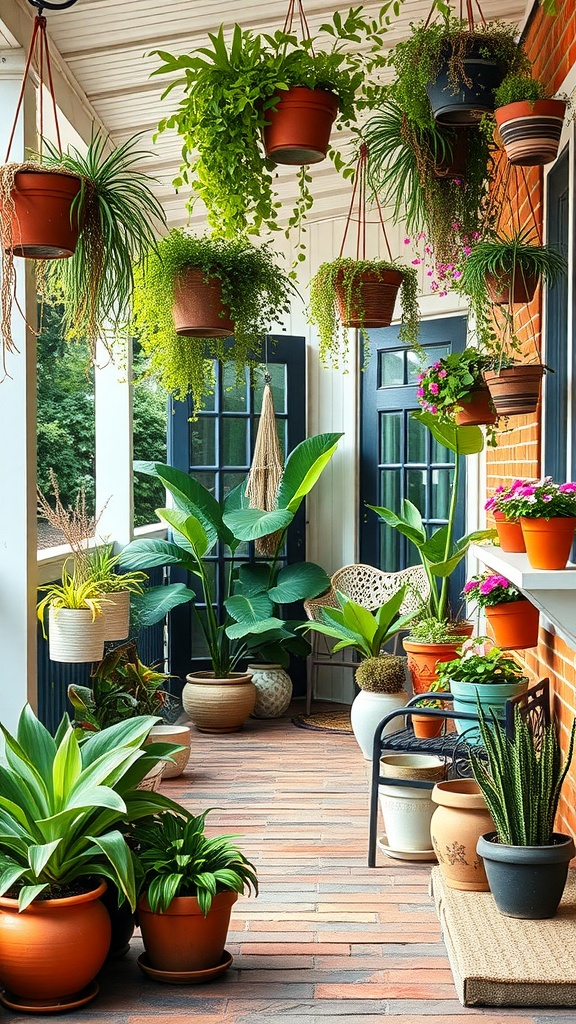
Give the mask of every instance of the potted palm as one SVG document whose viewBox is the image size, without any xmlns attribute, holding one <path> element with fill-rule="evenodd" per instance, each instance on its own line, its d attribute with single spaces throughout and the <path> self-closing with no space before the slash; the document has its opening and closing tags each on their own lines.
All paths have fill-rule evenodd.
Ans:
<svg viewBox="0 0 576 1024">
<path fill-rule="evenodd" d="M 361 662 L 354 675 L 360 690 L 352 705 L 351 722 L 354 734 L 365 759 L 372 760 L 375 730 L 382 719 L 391 711 L 407 703 L 405 659 L 382 653 L 384 646 L 414 618 L 415 612 L 401 615 L 402 605 L 406 595 L 405 586 L 374 612 L 339 594 L 339 608 L 326 606 L 321 609 L 322 619 L 308 622 L 301 627 L 306 631 L 313 631 L 337 640 L 334 651 L 352 647 L 360 656 Z M 386 727 L 386 734 L 403 729 L 403 720 L 398 718 Z"/>
<path fill-rule="evenodd" d="M 156 980 L 177 982 L 206 981 L 222 973 L 231 965 L 233 959 L 224 949 L 232 907 L 241 893 L 253 891 L 257 896 L 258 886 L 255 868 L 231 842 L 228 836 L 207 837 L 204 833 L 207 811 L 186 820 L 166 812 L 136 827 L 131 834 L 142 876 L 138 915 L 146 952 L 137 959 L 142 971 Z"/>
<path fill-rule="evenodd" d="M 523 75 L 507 75 L 494 93 L 495 106 L 494 117 L 503 146 L 510 163 L 522 166 L 543 165 L 554 161 L 557 156 L 566 107 L 564 100 L 549 98 L 544 85 L 540 80 Z"/>
<path fill-rule="evenodd" d="M 572 482 L 557 484 L 548 476 L 539 481 L 518 481 L 513 493 L 507 503 L 508 513 L 514 518 L 519 519 L 530 564 L 533 568 L 559 570 L 565 568 L 570 555 L 576 526 L 576 483 Z"/>
<path fill-rule="evenodd" d="M 478 637 L 463 644 L 457 657 L 450 661 L 445 661 L 438 666 L 438 677 L 446 688 L 452 693 L 454 700 L 454 711 L 475 713 L 478 703 L 486 712 L 491 711 L 502 716 L 507 699 L 520 695 L 527 687 L 528 681 L 523 668 L 511 655 L 497 648 L 489 638 Z M 465 732 L 468 737 L 479 736 L 478 728 L 469 729 L 466 720 L 455 720 L 457 732 Z"/>
<path fill-rule="evenodd" d="M 485 610 L 486 617 L 494 635 L 495 642 L 499 648 L 518 650 L 538 646 L 539 620 L 539 611 L 510 581 L 500 574 L 485 573 L 479 576 L 474 576 L 464 585 L 463 596 Z"/>
<path fill-rule="evenodd" d="M 555 719 L 544 725 L 536 739 L 528 723 L 517 706 L 514 711 L 513 735 L 508 735 L 497 720 L 491 720 L 479 709 L 480 724 L 487 761 L 472 754 L 472 770 L 493 818 L 495 829 L 481 836 L 476 850 L 483 859 L 491 890 L 499 912 L 507 916 L 531 920 L 550 918 L 556 914 L 566 880 L 569 862 L 576 852 L 572 836 L 554 832 L 554 823 L 561 790 L 572 760 L 576 722 L 572 726 L 567 753 L 563 763 Z"/>
<path fill-rule="evenodd" d="M 232 362 L 242 375 L 246 365 L 256 364 L 259 347 L 271 324 L 288 311 L 292 288 L 287 277 L 276 265 L 268 246 L 254 245 L 238 237 L 233 240 L 194 236 L 184 229 L 173 229 L 149 252 L 147 261 L 136 268 L 132 326 L 145 353 L 149 356 L 151 372 L 174 397 L 181 400 L 191 394 L 196 408 L 200 409 L 214 382 L 210 359 Z M 225 342 L 233 334 L 233 341 Z"/>
</svg>

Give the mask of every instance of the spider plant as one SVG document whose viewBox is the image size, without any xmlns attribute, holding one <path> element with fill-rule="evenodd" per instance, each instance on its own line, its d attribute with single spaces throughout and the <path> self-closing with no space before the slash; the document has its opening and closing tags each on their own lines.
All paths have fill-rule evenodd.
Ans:
<svg viewBox="0 0 576 1024">
<path fill-rule="evenodd" d="M 71 574 L 64 565 L 62 572 L 61 583 L 54 582 L 38 588 L 40 592 L 46 592 L 44 596 L 37 606 L 37 616 L 42 625 L 43 633 L 46 639 L 45 622 L 45 614 L 47 607 L 53 607 L 56 611 L 63 608 L 91 610 L 93 622 L 101 612 L 105 602 L 100 585 L 95 579 L 80 579 L 74 570 Z"/>
<path fill-rule="evenodd" d="M 113 555 L 113 544 L 105 544 L 97 547 L 93 550 L 86 553 L 85 570 L 93 581 L 98 584 L 98 588 L 101 593 L 115 593 L 128 590 L 130 593 L 141 594 L 148 579 L 146 573 L 137 571 L 118 573 L 117 569 L 120 559 L 120 555 Z"/>
</svg>

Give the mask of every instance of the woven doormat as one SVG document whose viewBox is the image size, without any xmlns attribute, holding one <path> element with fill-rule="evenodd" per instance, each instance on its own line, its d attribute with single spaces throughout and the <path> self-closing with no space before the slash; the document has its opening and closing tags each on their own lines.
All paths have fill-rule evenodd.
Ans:
<svg viewBox="0 0 576 1024">
<path fill-rule="evenodd" d="M 431 874 L 431 890 L 442 929 L 458 997 L 464 1006 L 576 1006 L 576 871 L 569 871 L 568 880 L 558 915 L 550 920 L 526 921 L 505 917 L 498 912 L 491 893 L 460 892 L 446 887 L 439 867 L 434 867 Z"/>
<path fill-rule="evenodd" d="M 297 715 L 292 718 L 292 724 L 300 728 L 324 732 L 330 732 L 344 734 L 353 733 L 350 721 L 350 706 L 327 703 L 317 708 L 309 716 L 303 715 Z"/>
</svg>

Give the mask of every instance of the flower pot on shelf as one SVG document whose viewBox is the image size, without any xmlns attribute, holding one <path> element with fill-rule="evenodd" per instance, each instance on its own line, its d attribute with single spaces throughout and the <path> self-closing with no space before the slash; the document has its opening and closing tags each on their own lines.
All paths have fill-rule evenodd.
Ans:
<svg viewBox="0 0 576 1024">
<path fill-rule="evenodd" d="M 496 646 L 502 649 L 520 650 L 538 646 L 539 624 L 539 610 L 528 600 L 518 600 L 485 608 L 486 617 L 493 633 Z"/>
<path fill-rule="evenodd" d="M 516 846 L 499 843 L 496 833 L 492 831 L 481 836 L 478 841 L 477 850 L 483 860 L 491 891 L 500 913 L 506 916 L 528 920 L 548 919 L 555 916 L 565 887 L 569 863 L 576 851 L 572 837 L 558 833 L 553 834 L 551 844 L 542 846 Z"/>
<path fill-rule="evenodd" d="M 264 663 L 252 663 L 247 666 L 247 672 L 252 675 L 252 680 L 257 692 L 256 701 L 251 717 L 266 719 L 281 717 L 286 711 L 291 701 L 293 689 L 292 681 L 287 671 L 278 664 Z"/>
<path fill-rule="evenodd" d="M 460 409 L 456 412 L 455 419 L 457 426 L 491 425 L 496 423 L 498 418 L 489 390 L 486 386 L 482 385 L 475 388 L 459 401 Z"/>
<path fill-rule="evenodd" d="M 310 89 L 303 87 L 292 87 L 280 95 L 275 108 L 267 110 L 265 115 L 268 122 L 263 132 L 266 155 L 277 163 L 301 166 L 322 161 L 327 154 L 332 126 L 338 112 L 338 98 L 330 92 L 320 89 Z"/>
<path fill-rule="evenodd" d="M 408 694 L 405 690 L 398 693 L 378 693 L 361 690 L 356 696 L 351 707 L 350 718 L 354 735 L 365 759 L 372 760 L 375 729 L 381 720 L 392 711 L 405 706 L 409 698 Z M 405 719 L 400 716 L 386 725 L 383 735 L 389 735 L 404 729 Z"/>
<path fill-rule="evenodd" d="M 477 124 L 483 115 L 494 110 L 494 91 L 502 82 L 502 75 L 495 63 L 474 55 L 463 58 L 465 80 L 461 80 L 459 89 L 455 92 L 449 78 L 449 68 L 447 62 L 441 69 L 434 82 L 427 83 L 426 89 L 435 120 L 443 124 L 463 126 Z"/>
<path fill-rule="evenodd" d="M 130 594 L 128 590 L 111 592 L 106 594 L 106 604 L 102 605 L 104 620 L 105 640 L 110 641 L 117 641 L 126 639 L 129 633 L 130 619 Z"/>
<path fill-rule="evenodd" d="M 566 568 L 573 542 L 576 525 L 576 518 L 560 517 L 553 517 L 549 519 L 539 518 L 528 518 L 522 517 L 520 520 L 529 561 L 532 568 L 539 569 L 560 570 Z"/>
<path fill-rule="evenodd" d="M 176 744 L 185 748 L 172 755 L 175 763 L 168 761 L 161 762 L 163 766 L 162 779 L 179 777 L 186 768 L 190 759 L 191 736 L 190 726 L 174 724 L 161 724 L 152 727 L 147 742 L 168 743 Z"/>
<path fill-rule="evenodd" d="M 489 886 L 481 857 L 476 852 L 478 839 L 484 832 L 492 830 L 494 826 L 492 818 L 478 784 L 473 779 L 453 779 L 437 783 L 432 792 L 432 801 L 437 805 L 432 817 L 430 829 L 432 842 L 444 880 L 449 888 L 467 891 L 489 891 Z"/>
<path fill-rule="evenodd" d="M 15 255 L 33 259 L 54 259 L 71 257 L 75 251 L 80 229 L 79 221 L 70 208 L 80 190 L 82 182 L 80 176 L 53 171 L 38 171 L 30 169 L 17 172 L 11 195 L 14 206 L 13 210 L 0 210 L 3 219 L 9 217 L 11 227 L 8 231 L 4 230 L 3 246 Z"/>
<path fill-rule="evenodd" d="M 412 725 L 415 736 L 420 739 L 437 738 L 442 732 L 446 721 L 440 717 L 414 714 L 412 715 Z"/>
<path fill-rule="evenodd" d="M 453 705 L 455 711 L 477 714 L 478 702 L 486 715 L 490 716 L 492 710 L 500 719 L 504 712 L 506 701 L 524 692 L 528 685 L 528 680 L 524 679 L 517 683 L 500 683 L 496 684 L 484 683 L 474 683 L 450 679 L 450 690 L 454 698 Z M 457 733 L 464 734 L 473 742 L 481 742 L 479 728 L 469 721 L 455 719 Z"/>
<path fill-rule="evenodd" d="M 510 163 L 522 166 L 543 165 L 554 161 L 557 157 L 566 106 L 564 101 L 549 99 L 542 99 L 534 101 L 518 101 L 495 109 L 495 116 L 501 139 L 507 156 Z"/>
<path fill-rule="evenodd" d="M 544 366 L 540 364 L 513 365 L 498 372 L 492 371 L 485 371 L 484 376 L 490 392 L 498 416 L 521 415 L 529 415 L 536 412 L 540 398 L 542 379 L 544 372 Z"/>
<path fill-rule="evenodd" d="M 206 277 L 203 271 L 190 266 L 185 271 L 175 278 L 173 314 L 175 330 L 178 335 L 185 337 L 212 338 L 230 337 L 234 331 L 234 325 L 229 316 L 229 312 L 222 302 L 222 283 L 218 277 Z"/>
<path fill-rule="evenodd" d="M 232 673 L 226 678 L 216 678 L 213 672 L 200 671 L 188 674 L 182 695 L 182 701 L 184 709 L 193 723 L 199 731 L 213 733 L 226 733 L 239 731 L 246 720 L 254 710 L 257 696 L 257 692 L 250 673 Z"/>
<path fill-rule="evenodd" d="M 62 663 L 82 663 L 99 661 L 103 658 L 105 637 L 105 619 L 103 613 L 96 615 L 94 620 L 90 609 L 55 608 L 50 604 L 48 633 L 49 645 L 49 657 L 51 661 Z"/>
<path fill-rule="evenodd" d="M 239 895 L 233 891 L 223 891 L 214 895 L 209 913 L 204 918 L 196 898 L 191 896 L 175 897 L 163 913 L 152 913 L 146 896 L 141 897 L 138 903 L 138 916 L 144 944 L 150 964 L 155 970 L 170 972 L 194 972 L 216 967 L 221 961 L 226 941 L 232 908 Z"/>
<path fill-rule="evenodd" d="M 520 553 L 526 551 L 522 529 L 518 519 L 509 519 L 501 512 L 495 509 L 493 516 L 502 551 L 511 553 L 514 552 Z"/>
<path fill-rule="evenodd" d="M 433 856 L 430 837 L 430 824 L 434 808 L 431 798 L 431 789 L 406 786 L 381 784 L 379 788 L 380 802 L 388 846 L 391 850 L 403 853 L 413 852 L 422 854 L 427 851 Z M 381 775 L 400 779 L 436 782 L 444 778 L 446 767 L 442 759 L 431 755 L 413 754 L 390 754 L 384 756 L 380 762 Z"/>
<path fill-rule="evenodd" d="M 348 301 L 343 285 L 343 273 L 339 274 L 335 282 L 336 296 L 341 321 L 344 327 L 372 329 L 391 326 L 397 295 L 403 280 L 402 274 L 393 270 L 385 270 L 380 274 L 367 270 L 355 281 L 353 294 Z"/>
</svg>

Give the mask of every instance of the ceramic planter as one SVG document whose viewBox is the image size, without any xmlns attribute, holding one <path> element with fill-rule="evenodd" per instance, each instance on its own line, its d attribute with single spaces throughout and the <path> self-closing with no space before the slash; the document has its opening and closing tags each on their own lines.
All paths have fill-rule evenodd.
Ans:
<svg viewBox="0 0 576 1024">
<path fill-rule="evenodd" d="M 388 786 L 384 784 L 379 787 L 380 802 L 388 846 L 394 851 L 420 853 L 431 850 L 430 823 L 434 808 L 431 798 L 431 789 L 406 786 Z M 414 779 L 422 781 L 439 781 L 445 776 L 445 762 L 437 757 L 415 754 L 392 754 L 383 756 L 380 763 L 381 775 L 409 780 Z"/>
<path fill-rule="evenodd" d="M 81 187 L 81 180 L 79 176 L 53 171 L 26 170 L 17 173 L 11 196 L 14 203 L 14 211 L 0 210 L 1 217 L 10 217 L 12 242 L 10 246 L 9 234 L 4 231 L 3 248 L 10 248 L 15 255 L 33 259 L 51 259 L 71 257 L 75 251 L 80 229 L 78 218 L 71 213 L 71 206 Z"/>
<path fill-rule="evenodd" d="M 211 672 L 195 672 L 187 675 L 182 695 L 184 709 L 193 723 L 199 731 L 213 733 L 226 733 L 239 731 L 245 721 L 254 710 L 257 696 L 257 692 L 250 673 L 232 673 L 229 677 L 222 679 L 217 678 Z"/>
<path fill-rule="evenodd" d="M 501 370 L 497 373 L 493 371 L 485 371 L 484 376 L 490 392 L 498 416 L 521 415 L 529 415 L 536 412 L 540 398 L 542 379 L 544 372 L 544 367 L 540 364 L 527 364 L 514 366 Z"/>
<path fill-rule="evenodd" d="M 493 634 L 496 645 L 502 649 L 521 650 L 538 646 L 539 624 L 539 610 L 528 600 L 522 599 L 486 608 L 485 613 Z"/>
<path fill-rule="evenodd" d="M 427 84 L 426 89 L 435 120 L 443 124 L 460 126 L 477 124 L 481 117 L 494 109 L 494 92 L 502 80 L 502 75 L 496 64 L 471 54 L 463 60 L 466 81 L 462 81 L 458 90 L 454 92 L 448 77 L 448 64 L 444 65 L 435 81 Z"/>
<path fill-rule="evenodd" d="M 104 963 L 110 946 L 111 928 L 109 915 L 100 899 L 107 886 L 103 882 L 93 891 L 60 899 L 35 900 L 22 913 L 18 913 L 18 900 L 0 897 L 0 977 L 2 985 L 13 1000 L 27 1005 L 38 1004 L 38 1008 L 47 1007 L 65 1009 L 67 1004 L 75 1003 L 82 992 L 93 980 Z M 92 997 L 99 991 L 95 985 Z"/>
<path fill-rule="evenodd" d="M 534 101 L 519 101 L 497 108 L 494 113 L 503 146 L 510 163 L 522 166 L 543 165 L 554 161 L 557 156 L 562 130 L 566 104 L 559 100 L 543 99 Z"/>
<path fill-rule="evenodd" d="M 49 620 L 48 631 L 50 660 L 55 662 L 72 663 L 99 662 L 104 654 L 105 630 L 105 619 L 103 614 L 96 615 L 93 621 L 91 609 L 74 609 L 64 608 L 56 609 L 51 605 L 49 609 Z"/>
<path fill-rule="evenodd" d="M 162 762 L 164 766 L 162 778 L 174 778 L 180 776 L 186 768 L 190 759 L 191 733 L 189 726 L 185 725 L 176 725 L 161 724 L 152 727 L 147 742 L 172 743 L 185 748 L 173 755 L 175 763 L 168 761 Z"/>
<path fill-rule="evenodd" d="M 505 845 L 498 842 L 495 831 L 480 836 L 476 850 L 483 859 L 491 891 L 500 913 L 506 916 L 530 920 L 538 920 L 554 917 L 561 899 L 566 881 L 569 863 L 576 851 L 573 839 L 569 836 L 554 832 L 552 844 L 538 847 Z"/>
<path fill-rule="evenodd" d="M 105 594 L 106 603 L 102 605 L 104 620 L 105 639 L 109 641 L 117 641 L 126 639 L 129 635 L 130 623 L 130 594 L 128 590 L 123 590 Z"/>
<path fill-rule="evenodd" d="M 412 679 L 414 694 L 429 692 L 431 683 L 437 681 L 438 675 L 436 667 L 438 663 L 449 661 L 454 659 L 464 640 L 472 634 L 473 626 L 469 623 L 469 630 L 456 638 L 453 642 L 438 644 L 427 644 L 405 639 L 402 642 L 407 655 L 408 666 Z"/>
<path fill-rule="evenodd" d="M 286 670 L 278 664 L 263 663 L 261 664 L 249 664 L 246 671 L 252 675 L 252 681 L 257 691 L 256 702 L 251 716 L 257 718 L 270 719 L 280 717 L 287 711 L 291 700 L 293 688 L 291 679 Z"/>
<path fill-rule="evenodd" d="M 540 278 L 538 274 L 525 274 L 522 267 L 518 265 L 513 273 L 505 273 L 498 276 L 487 274 L 486 279 L 487 290 L 491 302 L 496 305 L 525 305 L 533 300 Z"/>
<path fill-rule="evenodd" d="M 342 271 L 337 275 L 335 283 L 336 297 L 342 325 L 347 328 L 374 328 L 388 327 L 392 322 L 397 295 L 403 280 L 402 274 L 391 269 L 379 274 L 373 271 L 365 271 L 355 282 L 349 302 L 344 288 Z"/>
<path fill-rule="evenodd" d="M 507 700 L 524 692 L 528 684 L 527 678 L 518 683 L 478 684 L 450 679 L 450 690 L 454 697 L 453 706 L 455 711 L 477 714 L 478 701 L 484 713 L 490 720 L 490 712 L 494 711 L 497 717 L 502 718 Z M 474 742 L 480 742 L 480 730 L 472 723 L 468 721 L 455 719 L 456 730 L 461 734 L 466 733 L 467 738 Z"/>
<path fill-rule="evenodd" d="M 407 692 L 403 691 L 395 694 L 375 693 L 361 690 L 355 698 L 351 708 L 350 719 L 355 737 L 365 759 L 371 760 L 373 753 L 374 735 L 378 725 L 386 715 L 395 710 L 405 706 L 409 698 Z M 405 721 L 404 717 L 399 716 L 387 725 L 384 731 L 385 736 L 399 731 L 405 727 Z"/>
<path fill-rule="evenodd" d="M 136 789 L 152 792 L 158 792 L 161 784 L 165 768 L 168 762 L 160 760 L 148 772 L 136 787 Z"/>
<path fill-rule="evenodd" d="M 321 89 L 310 89 L 302 87 L 292 87 L 280 95 L 275 108 L 266 111 L 266 118 L 269 123 L 264 127 L 263 136 L 266 155 L 277 163 L 300 166 L 319 162 L 326 157 L 332 126 L 337 114 L 339 105 L 336 95 Z"/>
<path fill-rule="evenodd" d="M 493 515 L 501 549 L 505 552 L 525 552 L 526 549 L 521 525 L 519 519 L 509 519 L 502 513 L 496 510 Z"/>
<path fill-rule="evenodd" d="M 111 960 L 118 959 L 126 955 L 130 947 L 130 942 L 135 929 L 135 915 L 126 901 L 120 905 L 118 901 L 118 888 L 112 881 L 108 880 L 106 889 L 101 898 L 110 918 L 111 930 L 111 939 L 107 959 Z"/>
<path fill-rule="evenodd" d="M 574 534 L 576 526 L 576 518 L 554 517 L 549 519 L 537 518 L 532 519 L 522 517 L 520 520 L 529 561 L 532 568 L 541 569 L 560 570 L 566 567 L 574 539 Z"/>
<path fill-rule="evenodd" d="M 230 337 L 234 331 L 234 324 L 230 318 L 229 311 L 223 304 L 222 295 L 222 284 L 218 277 L 208 277 L 199 269 L 189 267 L 174 280 L 174 295 L 173 316 L 176 333 L 180 336 L 206 338 Z"/>
<path fill-rule="evenodd" d="M 174 898 L 164 913 L 152 913 L 146 895 L 138 901 L 138 916 L 144 944 L 151 966 L 159 971 L 182 972 L 192 972 L 216 967 L 221 961 L 228 931 L 232 908 L 239 895 L 231 890 L 216 894 L 213 898 L 210 912 L 204 917 L 195 897 L 187 896 Z"/>
<path fill-rule="evenodd" d="M 478 839 L 485 832 L 493 830 L 494 824 L 478 784 L 473 779 L 454 779 L 437 783 L 432 792 L 432 801 L 437 805 L 431 820 L 431 839 L 444 880 L 450 888 L 468 891 L 488 891 L 489 887 L 482 860 L 476 851 Z"/>
<path fill-rule="evenodd" d="M 456 424 L 460 426 L 487 425 L 496 424 L 498 417 L 488 389 L 485 385 L 480 385 L 459 400 L 459 408 L 455 415 Z"/>
<path fill-rule="evenodd" d="M 440 717 L 412 714 L 412 725 L 415 736 L 420 739 L 428 739 L 438 737 L 443 731 L 445 720 Z"/>
</svg>

